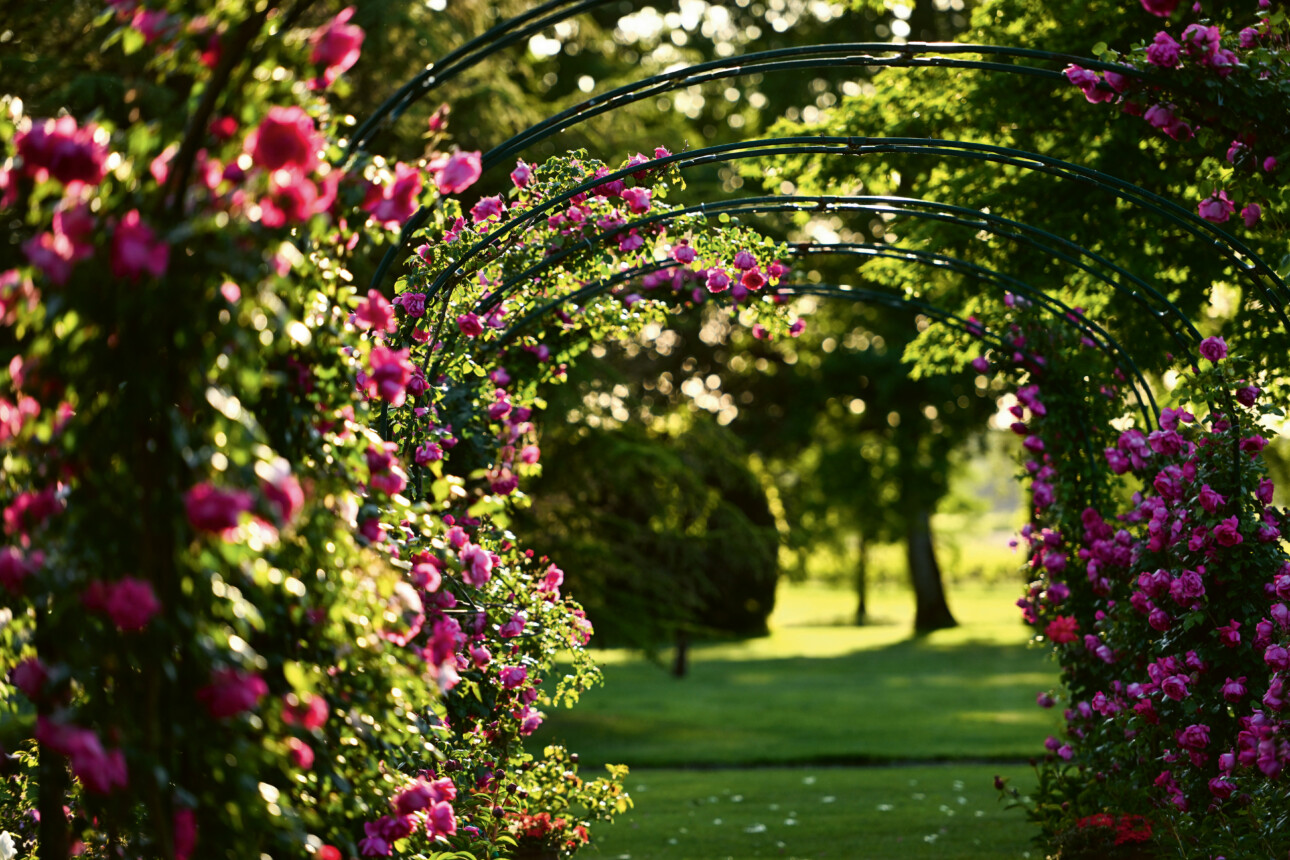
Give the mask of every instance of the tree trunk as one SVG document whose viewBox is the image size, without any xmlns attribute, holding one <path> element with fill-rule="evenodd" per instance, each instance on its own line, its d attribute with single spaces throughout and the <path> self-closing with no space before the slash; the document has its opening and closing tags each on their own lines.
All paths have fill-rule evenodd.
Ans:
<svg viewBox="0 0 1290 860">
<path fill-rule="evenodd" d="M 860 627 L 867 623 L 867 584 L 868 546 L 865 536 L 862 532 L 859 536 L 858 558 L 855 573 L 855 585 L 857 596 L 857 606 L 855 618 L 855 624 Z"/>
<path fill-rule="evenodd" d="M 936 559 L 930 524 L 930 510 L 923 508 L 917 511 L 907 520 L 906 533 L 907 560 L 916 600 L 915 631 L 918 635 L 958 625 L 947 604 L 939 566 Z"/>
<path fill-rule="evenodd" d="M 678 630 L 676 635 L 675 652 L 675 656 L 672 671 L 673 676 L 679 678 L 685 677 L 688 671 L 688 650 L 689 640 L 688 631 L 682 630 Z"/>
</svg>

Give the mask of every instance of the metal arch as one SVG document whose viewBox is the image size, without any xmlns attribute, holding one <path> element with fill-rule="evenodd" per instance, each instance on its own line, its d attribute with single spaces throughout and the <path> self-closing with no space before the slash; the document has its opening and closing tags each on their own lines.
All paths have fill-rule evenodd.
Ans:
<svg viewBox="0 0 1290 860">
<path fill-rule="evenodd" d="M 680 87 L 711 80 L 777 71 L 852 66 L 927 67 L 981 69 L 1061 79 L 1062 73 L 1049 69 L 1001 63 L 957 60 L 946 57 L 917 58 L 919 53 L 988 55 L 1057 61 L 1078 61 L 1087 68 L 1116 71 L 1122 74 L 1163 84 L 1164 80 L 1138 69 L 1070 55 L 1036 50 L 972 44 L 915 42 L 901 45 L 886 43 L 847 43 L 779 49 L 745 55 L 735 60 L 712 61 L 654 76 L 588 100 L 538 124 L 495 147 L 481 159 L 482 169 L 487 170 L 496 165 L 506 152 L 513 152 L 592 117 L 629 103 Z M 373 288 L 378 288 L 395 255 L 427 220 L 430 210 L 423 206 L 405 224 L 399 241 L 383 258 L 372 283 Z M 386 109 L 384 105 L 359 130 L 367 130 Z M 778 57 L 797 58 L 761 65 L 757 62 Z M 853 55 L 867 50 L 897 56 Z"/>
<path fill-rule="evenodd" d="M 1157 214 L 1223 252 L 1226 257 L 1245 271 L 1290 331 L 1290 320 L 1285 313 L 1290 294 L 1281 278 L 1247 246 L 1209 222 L 1167 200 L 1107 174 L 1042 155 L 990 145 L 922 138 L 876 138 L 795 136 L 717 145 L 699 150 L 671 155 L 592 179 L 550 199 L 521 216 L 504 223 L 465 253 L 458 266 L 524 223 L 601 184 L 638 172 L 676 164 L 681 169 L 696 165 L 781 154 L 819 153 L 861 155 L 867 152 L 904 151 L 990 161 L 1088 183 Z M 1142 279 L 1068 240 L 1021 222 L 1008 222 L 1089 256 L 1131 281 L 1184 322 L 1195 341 L 1200 338 L 1187 316 Z M 392 245 L 373 281 L 375 287 L 399 248 Z M 447 282 L 453 271 L 441 272 L 429 289 L 432 296 Z M 956 210 L 989 220 L 994 217 L 959 206 Z"/>
<path fill-rule="evenodd" d="M 1017 222 L 946 204 L 900 198 L 862 197 L 803 197 L 771 196 L 699 204 L 643 218 L 585 239 L 580 243 L 555 253 L 511 278 L 492 293 L 491 298 L 480 306 L 480 310 L 490 309 L 519 284 L 593 245 L 593 241 L 608 239 L 638 227 L 667 222 L 689 214 L 754 214 L 774 212 L 857 211 L 905 211 L 915 216 L 968 227 L 1017 240 L 1051 256 L 1075 266 L 1141 305 L 1163 324 L 1163 317 L 1148 305 L 1145 299 L 1087 264 L 1034 238 L 1007 230 L 1013 227 L 1048 238 L 1139 284 L 1146 292 L 1158 294 L 1140 279 L 1079 245 Z M 1169 330 L 1181 349 L 1189 350 L 1201 339 L 1186 315 L 1160 296 L 1175 317 L 1186 325 L 1192 338 L 1190 343 L 1177 332 Z M 437 296 L 433 284 L 429 296 Z M 909 204 L 903 210 L 899 204 Z"/>
<path fill-rule="evenodd" d="M 1032 299 L 1055 318 L 1085 335 L 1133 380 L 1133 392 L 1143 416 L 1152 427 L 1158 422 L 1159 411 L 1149 384 L 1133 358 L 1117 340 L 1098 324 L 1044 291 L 1008 275 L 950 256 L 922 251 L 907 251 L 870 243 L 810 244 L 788 245 L 793 255 L 824 254 L 891 258 L 917 262 L 924 265 L 945 267 L 1015 292 Z M 583 302 L 643 275 L 679 267 L 678 263 L 668 260 L 638 266 L 588 285 L 573 293 L 553 300 L 529 312 L 509 327 L 497 342 L 496 348 L 503 348 L 523 329 L 561 305 Z M 935 317 L 979 339 L 985 327 L 970 322 L 940 306 L 924 301 L 873 290 L 852 289 L 855 295 L 880 296 L 922 308 Z M 996 348 L 1013 349 L 1000 339 L 995 339 Z"/>
<path fill-rule="evenodd" d="M 498 24 L 460 46 L 415 76 L 377 107 L 352 136 L 341 161 L 346 162 L 357 151 L 362 151 L 379 130 L 380 125 L 387 120 L 394 122 L 413 104 L 442 84 L 446 83 L 498 51 L 563 20 L 614 0 L 550 0 L 534 8 Z M 568 4 L 571 8 L 559 10 Z"/>
</svg>

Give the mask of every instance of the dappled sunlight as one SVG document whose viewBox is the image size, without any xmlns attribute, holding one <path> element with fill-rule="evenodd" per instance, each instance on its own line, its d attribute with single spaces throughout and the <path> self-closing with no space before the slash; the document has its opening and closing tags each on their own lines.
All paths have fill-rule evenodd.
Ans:
<svg viewBox="0 0 1290 860">
<path fill-rule="evenodd" d="M 598 651 L 605 675 L 605 687 L 588 692 L 574 713 L 553 711 L 534 742 L 575 741 L 587 762 L 621 760 L 632 765 L 718 765 L 734 763 L 865 763 L 931 759 L 1026 758 L 1042 747 L 1043 738 L 1057 728 L 1057 714 L 1035 707 L 1035 694 L 1056 684 L 1056 668 L 1043 648 L 1029 647 L 1008 587 L 964 587 L 951 595 L 963 625 L 925 637 L 912 637 L 912 598 L 895 590 L 876 592 L 871 602 L 877 613 L 896 622 L 862 627 L 833 625 L 830 614 L 851 607 L 851 594 L 810 585 L 782 585 L 770 635 L 752 640 L 693 646 L 688 677 L 677 679 L 632 651 Z M 805 626 L 813 618 L 822 626 Z"/>
</svg>

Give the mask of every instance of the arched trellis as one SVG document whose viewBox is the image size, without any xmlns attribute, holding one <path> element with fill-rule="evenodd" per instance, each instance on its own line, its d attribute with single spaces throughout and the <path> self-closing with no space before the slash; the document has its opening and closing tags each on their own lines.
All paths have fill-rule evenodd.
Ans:
<svg viewBox="0 0 1290 860">
<path fill-rule="evenodd" d="M 1229 260 L 1272 308 L 1283 328 L 1290 330 L 1290 292 L 1276 271 L 1234 236 L 1168 200 L 1111 175 L 1037 153 L 970 142 L 923 138 L 825 137 L 778 138 L 721 145 L 654 159 L 586 182 L 501 225 L 433 279 L 427 299 L 446 303 L 452 280 L 466 262 L 534 218 L 600 184 L 643 170 L 687 167 L 786 154 L 911 155 L 972 160 L 1017 168 L 1092 186 L 1160 218 Z M 1072 63 L 1160 83 L 1148 72 L 1061 53 L 996 46 L 949 43 L 848 43 L 766 51 L 674 70 L 595 96 L 541 122 L 494 147 L 482 158 L 483 170 L 490 170 L 529 147 L 595 116 L 682 87 L 740 76 L 833 67 L 930 67 L 1017 74 L 1066 82 L 1054 64 Z M 1136 304 L 1140 310 L 1163 326 L 1183 354 L 1191 353 L 1201 336 L 1186 314 L 1145 279 L 1079 243 L 1032 225 L 957 205 L 899 197 L 766 198 L 698 204 L 666 215 L 642 218 L 558 252 L 512 278 L 480 303 L 480 311 L 495 305 L 534 276 L 602 240 L 688 214 L 821 210 L 905 214 L 984 232 L 1022 244 L 1085 273 Z M 490 30 L 431 67 L 404 86 L 355 132 L 349 151 L 366 147 L 384 121 L 395 119 L 425 94 L 491 55 L 561 20 L 597 7 L 605 0 L 553 0 Z M 924 251 L 871 249 L 866 254 L 942 266 L 970 278 L 997 283 L 1007 276 L 964 261 L 935 260 Z M 1127 358 L 1140 406 L 1149 419 L 1156 411 L 1149 386 L 1126 350 L 1101 330 L 1094 342 Z M 372 281 L 376 289 L 431 211 L 423 207 L 406 222 L 399 241 L 385 253 Z M 1062 306 L 1055 296 L 1024 283 L 1049 311 Z"/>
<path fill-rule="evenodd" d="M 806 243 L 788 246 L 792 256 L 838 255 L 868 259 L 885 258 L 954 270 L 1034 302 L 1056 321 L 1072 327 L 1091 340 L 1132 382 L 1140 413 L 1150 426 L 1158 420 L 1159 411 L 1147 380 L 1128 351 L 1105 329 L 1060 300 L 1015 277 L 946 255 L 923 251 L 907 251 L 873 243 Z M 1002 351 L 1011 349 L 1001 337 L 987 331 L 981 324 L 973 322 L 934 302 L 880 290 L 836 285 L 827 288 L 819 285 L 803 284 L 776 287 L 776 293 L 788 295 L 814 295 L 875 303 L 889 307 L 912 308 Z M 571 294 L 553 299 L 527 313 L 511 325 L 496 342 L 495 350 L 504 348 L 522 332 L 562 306 L 582 304 L 648 274 L 676 269 L 680 264 L 668 261 L 631 267 L 610 277 L 589 283 Z"/>
<path fill-rule="evenodd" d="M 504 282 L 477 309 L 486 312 L 538 277 L 580 253 L 634 229 L 666 224 L 688 215 L 737 215 L 776 212 L 818 212 L 823 211 L 902 212 L 1015 240 L 1073 266 L 1104 282 L 1113 290 L 1135 301 L 1174 338 L 1180 349 L 1189 350 L 1200 340 L 1199 334 L 1180 310 L 1139 278 L 1075 243 L 1017 222 L 962 207 L 898 198 L 825 196 L 821 197 L 776 196 L 722 201 L 712 204 L 698 204 L 637 219 L 618 227 L 585 237 L 583 241 L 550 255 Z M 500 241 L 507 228 L 503 227 L 492 232 L 488 239 L 467 250 L 461 259 L 471 258 L 496 241 Z M 1117 277 L 1124 277 L 1161 301 L 1161 307 L 1154 308 L 1140 295 L 1118 282 Z M 607 179 L 582 184 L 539 208 L 540 212 Z M 447 282 L 446 273 L 441 273 L 429 290 L 433 299 Z M 1079 257 L 1085 256 L 1110 270 L 1113 278 Z M 1166 326 L 1170 318 L 1186 327 L 1180 332 Z M 892 248 L 892 254 L 910 254 L 909 250 Z M 1059 302 L 1049 294 L 1048 301 Z"/>
<path fill-rule="evenodd" d="M 1290 321 L 1285 312 L 1290 293 L 1282 279 L 1248 247 L 1221 229 L 1173 203 L 1122 180 L 1054 158 L 988 145 L 920 138 L 906 139 L 795 136 L 719 145 L 659 158 L 580 184 L 496 228 L 487 238 L 475 244 L 459 261 L 466 262 L 530 220 L 542 216 L 579 194 L 589 192 L 602 183 L 627 177 L 642 170 L 661 169 L 674 165 L 680 169 L 710 164 L 785 155 L 821 154 L 859 156 L 873 152 L 906 152 L 941 155 L 1014 166 L 1089 184 L 1160 216 L 1198 238 L 1247 271 L 1256 287 L 1268 300 L 1289 329 Z M 966 207 L 949 207 L 987 222 L 1015 224 L 1020 229 L 1044 236 L 1063 247 L 1083 253 L 1118 272 L 1188 325 L 1185 315 L 1143 279 L 1086 250 L 1073 241 L 1056 236 L 1031 225 L 1013 222 Z M 432 295 L 454 274 L 447 270 L 437 276 L 431 288 Z M 374 281 L 377 286 L 387 265 L 399 252 L 392 247 Z M 902 206 L 915 202 L 910 198 L 872 197 L 863 199 L 899 201 Z M 931 207 L 948 206 L 931 201 L 920 201 Z"/>
</svg>

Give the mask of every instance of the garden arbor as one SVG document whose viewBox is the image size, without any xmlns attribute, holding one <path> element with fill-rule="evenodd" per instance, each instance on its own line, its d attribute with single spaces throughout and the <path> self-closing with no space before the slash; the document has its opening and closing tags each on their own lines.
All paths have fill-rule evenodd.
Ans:
<svg viewBox="0 0 1290 860">
<path fill-rule="evenodd" d="M 350 9 L 331 14 L 305 3 L 218 3 L 200 17 L 173 3 L 113 2 L 84 32 L 106 40 L 93 72 L 126 95 L 122 104 L 28 109 L 14 93 L 0 101 L 0 208 L 11 227 L 0 285 L 4 533 L 0 573 L 5 775 L 0 827 L 43 856 L 98 856 L 391 855 L 504 856 L 520 842 L 571 851 L 588 841 L 587 823 L 627 809 L 620 768 L 597 780 L 568 780 L 576 760 L 557 747 L 535 757 L 522 742 L 543 720 L 539 706 L 573 702 L 594 678 L 586 615 L 562 589 L 564 573 L 511 532 L 507 501 L 540 466 L 533 421 L 543 391 L 590 344 L 717 303 L 757 337 L 782 340 L 802 332 L 793 298 L 859 301 L 918 314 L 914 354 L 924 372 L 968 366 L 1017 386 L 1013 429 L 1024 438 L 1032 512 L 1024 537 L 1032 580 L 1019 605 L 1062 668 L 1066 724 L 1052 740 L 1033 810 L 1050 836 L 1082 828 L 1086 816 L 1145 815 L 1181 856 L 1277 856 L 1289 848 L 1283 770 L 1290 760 L 1285 681 L 1290 668 L 1290 565 L 1261 452 L 1283 378 L 1287 290 L 1279 274 L 1225 228 L 1236 206 L 1217 191 L 1194 214 L 1122 177 L 1080 166 L 1078 157 L 968 140 L 778 129 L 755 139 L 604 164 L 583 151 L 515 165 L 507 194 L 462 201 L 480 177 L 592 118 L 683 87 L 826 67 L 1077 84 L 1091 102 L 1148 98 L 1152 120 L 1181 137 L 1188 89 L 1151 56 L 1215 78 L 1202 94 L 1271 79 L 1286 19 L 1266 11 L 1240 36 L 1193 23 L 1183 48 L 1164 32 L 1136 68 L 1039 52 L 987 46 L 859 43 L 776 50 L 671 71 L 590 99 L 482 154 L 434 152 L 423 168 L 370 157 L 381 129 L 438 85 L 601 0 L 553 0 L 494 28 L 418 76 L 355 130 L 330 87 L 360 58 L 363 35 Z M 677 178 L 714 168 L 774 182 L 781 194 L 677 203 Z M 870 164 L 973 176 L 953 194 L 897 193 L 899 181 L 810 186 L 810 177 L 873 175 Z M 1236 102 L 1246 114 L 1228 160 L 1276 175 L 1263 106 Z M 1036 180 L 1044 205 L 1024 211 L 973 199 L 996 178 Z M 1047 204 L 1073 189 L 1127 226 L 1111 243 L 1097 220 Z M 403 227 L 367 289 L 350 284 L 366 250 Z M 559 654 L 570 652 L 574 669 L 547 685 Z M 1148 0 L 1150 13 L 1170 15 L 1174 0 Z"/>
<path fill-rule="evenodd" d="M 1279 272 L 1233 233 L 1135 182 L 1044 153 L 971 141 L 883 136 L 876 130 L 866 136 L 786 135 L 632 158 L 621 167 L 578 173 L 578 159 L 558 165 L 564 179 L 528 193 L 529 167 L 515 180 L 521 199 L 512 207 L 494 204 L 473 219 L 486 227 L 451 250 L 423 260 L 403 287 L 422 296 L 436 323 L 430 338 L 477 339 L 473 352 L 505 373 L 518 354 L 573 356 L 592 338 L 632 329 L 642 300 L 654 311 L 676 312 L 731 295 L 736 314 L 806 295 L 910 309 L 944 326 L 918 344 L 929 369 L 972 362 L 980 373 L 1003 372 L 1018 387 L 1014 430 L 1025 437 L 1033 512 L 1025 534 L 1034 581 L 1022 605 L 1027 617 L 1057 649 L 1064 667 L 1071 740 L 1060 747 L 1040 807 L 1051 832 L 1060 832 L 1075 797 L 1085 812 L 1106 806 L 1080 787 L 1109 767 L 1126 776 L 1107 795 L 1130 805 L 1142 781 L 1132 772 L 1189 755 L 1192 767 L 1149 777 L 1171 812 L 1163 817 L 1179 841 L 1196 840 L 1198 785 L 1222 802 L 1233 795 L 1244 766 L 1248 799 L 1274 807 L 1285 796 L 1273 780 L 1290 749 L 1279 733 L 1282 658 L 1277 641 L 1290 622 L 1283 603 L 1271 608 L 1283 631 L 1264 619 L 1254 648 L 1267 648 L 1263 709 L 1221 716 L 1189 703 L 1172 713 L 1181 684 L 1204 684 L 1215 666 L 1247 670 L 1251 662 L 1214 649 L 1224 633 L 1198 627 L 1201 610 L 1226 615 L 1250 611 L 1252 595 L 1282 595 L 1273 560 L 1282 519 L 1259 472 L 1261 388 L 1280 388 L 1284 371 L 1269 345 L 1286 343 L 1290 292 Z M 1240 297 L 1231 312 L 1239 363 L 1229 357 L 1226 341 L 1204 334 L 1192 315 L 1209 297 L 1212 285 L 1180 285 L 1118 260 L 1069 230 L 974 207 L 973 201 L 839 193 L 742 197 L 659 208 L 634 191 L 670 172 L 752 161 L 790 167 L 807 158 L 963 162 L 1044 178 L 1056 201 L 1072 186 L 1101 197 L 1106 206 L 1135 213 L 1145 237 L 1164 240 L 1173 254 L 1216 261 Z M 1065 87 L 1073 61 L 1090 74 L 1137 80 L 1167 98 L 1169 80 L 1129 66 L 1038 51 L 979 45 L 857 43 L 769 51 L 675 70 L 593 97 L 495 146 L 479 160 L 486 173 L 591 117 L 676 89 L 754 74 L 797 74 L 820 67 L 897 68 L 1027 76 Z M 411 82 L 360 128 L 356 143 L 369 146 L 379 125 L 471 63 L 594 4 L 550 4 L 507 23 Z M 776 216 L 854 219 L 850 233 L 878 232 L 881 241 L 761 242 L 748 226 Z M 866 265 L 885 265 L 905 279 L 903 290 L 807 282 L 788 277 L 788 270 L 825 256 L 848 263 L 863 278 Z M 1086 725 L 1093 712 L 1157 725 L 1158 750 L 1097 748 L 1089 739 L 1113 730 Z M 388 252 L 372 284 L 380 288 L 426 225 L 432 248 L 446 221 L 425 207 L 405 223 L 400 243 Z M 906 222 L 934 223 L 939 234 L 988 250 L 988 264 L 925 244 L 903 248 L 898 239 Z M 1110 525 L 1126 494 L 1124 473 L 1146 485 L 1120 521 L 1143 524 L 1140 534 Z M 1216 559 L 1231 551 L 1233 569 L 1259 569 L 1266 589 L 1216 574 Z M 1211 760 L 1210 733 L 1218 744 L 1267 746 L 1255 773 L 1253 754 Z M 1170 409 L 1159 405 L 1179 372 L 1200 375 L 1173 395 Z M 703 232 L 734 231 L 730 243 L 704 246 Z M 480 337 L 477 319 L 499 319 L 498 334 Z M 507 254 L 528 244 L 542 246 L 508 267 Z M 477 277 L 486 288 L 462 300 L 461 285 Z M 1038 274 L 1006 265 L 1012 254 L 1037 267 Z M 632 258 L 644 235 L 658 240 L 650 252 Z M 1155 647 L 1178 652 L 1149 665 L 1148 651 Z M 1140 565 L 1158 564 L 1156 573 L 1140 581 Z M 934 274 L 940 290 L 914 287 Z M 427 374 L 444 367 L 427 353 Z M 1126 737 L 1147 736 L 1133 723 Z M 1089 770 L 1062 769 L 1072 759 Z"/>
<path fill-rule="evenodd" d="M 1003 272 L 923 246 L 904 248 L 890 242 L 810 244 L 808 253 L 895 261 L 915 283 L 922 278 L 919 267 L 953 275 L 959 285 L 971 284 L 1020 295 L 1077 327 L 1112 357 L 1112 366 L 1131 381 L 1129 392 L 1150 425 L 1158 413 L 1153 391 L 1143 374 L 1165 372 L 1159 353 L 1162 341 L 1171 354 L 1189 355 L 1202 338 L 1186 312 L 1167 296 L 1169 290 L 1073 238 L 1033 224 L 973 208 L 970 201 L 939 201 L 890 196 L 788 195 L 700 202 L 666 214 L 650 214 L 584 239 L 583 245 L 562 248 L 497 287 L 477 309 L 485 314 L 564 261 L 639 229 L 664 229 L 674 219 L 689 215 L 725 220 L 774 216 L 845 216 L 855 234 L 882 220 L 899 230 L 903 218 L 940 224 L 945 234 L 978 235 L 983 244 L 1018 247 L 1048 262 L 1043 282 L 1021 272 Z M 645 169 L 684 171 L 718 165 L 798 163 L 803 157 L 876 160 L 887 157 L 981 164 L 1050 178 L 1056 197 L 1071 183 L 1103 195 L 1107 206 L 1127 206 L 1144 215 L 1144 233 L 1166 232 L 1234 265 L 1259 303 L 1285 325 L 1286 288 L 1280 277 L 1241 241 L 1175 203 L 1123 179 L 1049 155 L 971 141 L 871 136 L 813 135 L 782 136 L 706 147 L 660 157 L 604 176 L 604 182 L 621 182 Z M 1067 82 L 1057 66 L 1079 58 L 1033 50 L 961 44 L 854 44 L 808 46 L 764 52 L 677 69 L 592 97 L 500 143 L 480 159 L 485 172 L 576 125 L 616 109 L 681 88 L 752 75 L 803 75 L 811 69 L 845 67 L 866 73 L 885 68 L 965 71 Z M 555 3 L 502 24 L 409 82 L 357 130 L 352 146 L 367 146 L 384 122 L 394 121 L 416 100 L 484 58 L 592 5 Z M 427 293 L 428 302 L 446 301 L 449 282 L 531 224 L 599 186 L 592 183 L 570 189 L 498 228 L 433 277 Z M 910 555 L 916 583 L 927 585 L 920 630 L 952 623 L 929 565 L 930 551 Z M 634 277 L 667 268 L 661 261 L 655 269 L 621 272 L 530 311 L 520 325 L 531 325 L 544 314 L 622 287 Z M 960 292 L 944 310 L 918 287 L 888 291 L 881 303 L 913 301 L 942 318 L 966 307 Z M 1104 324 L 1077 314 L 1063 300 L 1069 279 L 1078 279 L 1096 297 Z M 405 224 L 401 243 L 387 251 L 372 285 L 379 286 L 431 212 L 425 207 Z M 873 292 L 841 289 L 836 296 L 873 301 Z M 1144 340 L 1129 334 L 1144 319 L 1155 334 Z M 1119 66 L 1081 59 L 1088 68 L 1114 71 Z M 968 324 L 972 335 L 983 335 L 982 327 Z M 789 247 L 795 255 L 809 246 Z M 1137 345 L 1127 350 L 1121 339 Z"/>
</svg>

